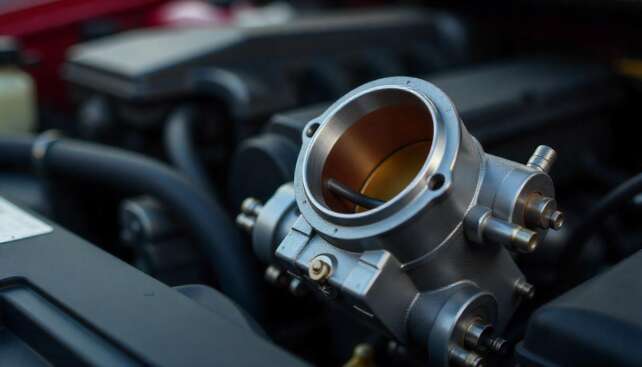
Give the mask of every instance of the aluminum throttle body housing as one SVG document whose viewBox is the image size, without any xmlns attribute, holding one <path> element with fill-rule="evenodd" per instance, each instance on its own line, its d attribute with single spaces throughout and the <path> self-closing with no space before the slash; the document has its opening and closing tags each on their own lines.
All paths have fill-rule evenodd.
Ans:
<svg viewBox="0 0 642 367">
<path fill-rule="evenodd" d="M 377 325 L 399 341 L 426 350 L 431 365 L 447 366 L 452 364 L 474 366 L 481 365 L 485 354 L 502 352 L 506 344 L 498 337 L 520 301 L 534 294 L 513 259 L 516 252 L 533 252 L 547 229 L 560 227 L 564 220 L 554 201 L 554 187 L 548 172 L 555 158 L 555 151 L 540 145 L 526 165 L 487 154 L 465 128 L 451 100 L 440 89 L 423 80 L 405 77 L 393 77 L 370 82 L 348 93 L 306 126 L 293 182 L 280 188 L 264 206 L 247 199 L 237 222 L 251 232 L 255 252 L 265 262 L 283 267 L 300 282 L 310 285 L 324 296 L 351 309 L 356 315 Z"/>
</svg>

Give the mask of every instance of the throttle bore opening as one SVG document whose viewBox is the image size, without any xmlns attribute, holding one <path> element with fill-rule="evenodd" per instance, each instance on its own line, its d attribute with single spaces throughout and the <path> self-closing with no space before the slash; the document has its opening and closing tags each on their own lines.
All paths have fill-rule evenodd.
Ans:
<svg viewBox="0 0 642 367">
<path fill-rule="evenodd" d="M 330 210 L 341 213 L 357 213 L 374 208 L 390 200 L 400 193 L 416 177 L 426 161 L 432 146 L 434 127 L 433 116 L 425 101 L 413 93 L 402 89 L 391 88 L 374 90 L 359 96 L 337 110 L 319 134 L 329 136 L 318 136 L 316 144 L 320 144 L 322 148 L 311 150 L 311 154 L 321 154 L 323 149 L 328 153 L 322 165 L 321 175 L 314 178 L 321 181 L 314 184 L 319 190 L 313 190 L 313 195 Z"/>
</svg>

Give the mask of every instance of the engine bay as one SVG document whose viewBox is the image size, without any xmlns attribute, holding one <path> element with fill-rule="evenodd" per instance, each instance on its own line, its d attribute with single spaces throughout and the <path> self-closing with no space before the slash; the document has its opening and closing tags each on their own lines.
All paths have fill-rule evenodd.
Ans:
<svg viewBox="0 0 642 367">
<path fill-rule="evenodd" d="M 636 23 L 641 7 L 633 2 L 502 2 L 324 1 L 56 0 L 0 3 L 0 366 L 68 366 L 303 365 L 359 367 L 388 366 L 638 366 L 642 364 L 642 156 L 634 126 L 642 71 Z"/>
</svg>

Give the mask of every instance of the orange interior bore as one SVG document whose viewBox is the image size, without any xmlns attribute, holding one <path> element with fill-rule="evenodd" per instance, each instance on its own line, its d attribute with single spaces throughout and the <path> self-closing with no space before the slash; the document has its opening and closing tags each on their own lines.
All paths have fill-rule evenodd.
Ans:
<svg viewBox="0 0 642 367">
<path fill-rule="evenodd" d="M 431 148 L 434 128 L 431 113 L 420 98 L 415 99 L 398 104 L 380 107 L 363 116 L 344 132 L 332 147 L 323 167 L 322 181 L 333 178 L 355 191 L 376 199 L 386 201 L 391 199 L 404 189 L 417 175 L 426 160 Z M 365 210 L 323 188 L 323 196 L 328 208 L 341 213 L 352 213 Z"/>
</svg>

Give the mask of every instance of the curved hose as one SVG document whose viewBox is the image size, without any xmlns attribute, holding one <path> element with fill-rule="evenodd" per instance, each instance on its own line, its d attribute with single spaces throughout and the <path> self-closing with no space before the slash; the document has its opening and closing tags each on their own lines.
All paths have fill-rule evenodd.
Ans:
<svg viewBox="0 0 642 367">
<path fill-rule="evenodd" d="M 166 165 L 157 161 L 138 154 L 114 148 L 64 139 L 51 143 L 38 166 L 50 173 L 106 185 L 133 193 L 146 193 L 156 197 L 171 209 L 196 238 L 202 253 L 208 260 L 211 269 L 218 278 L 222 291 L 253 315 L 257 315 L 260 309 L 257 303 L 258 286 L 252 266 L 252 258 L 244 246 L 235 227 L 222 208 L 206 194 Z M 24 167 L 32 164 L 32 148 L 35 138 L 22 138 L 0 137 L 0 165 L 7 163 L 20 164 Z"/>
<path fill-rule="evenodd" d="M 600 226 L 601 222 L 631 200 L 634 196 L 642 192 L 642 172 L 621 184 L 610 192 L 595 205 L 591 209 L 582 222 L 572 230 L 560 259 L 560 263 L 566 271 L 562 272 L 560 278 L 560 283 L 564 286 L 572 285 L 574 272 L 577 259 L 583 251 L 588 241 L 595 232 Z"/>
<path fill-rule="evenodd" d="M 170 116 L 166 124 L 164 131 L 164 145 L 170 162 L 194 184 L 198 186 L 205 191 L 213 193 L 214 187 L 211 182 L 207 173 L 203 166 L 193 142 L 193 135 L 195 111 L 192 107 L 187 106 L 183 106 L 174 111 Z"/>
<path fill-rule="evenodd" d="M 23 168 L 30 168 L 32 145 L 34 141 L 34 138 L 29 136 L 19 136 L 11 137 L 0 135 L 0 167 Z"/>
</svg>

